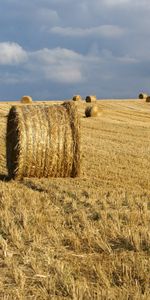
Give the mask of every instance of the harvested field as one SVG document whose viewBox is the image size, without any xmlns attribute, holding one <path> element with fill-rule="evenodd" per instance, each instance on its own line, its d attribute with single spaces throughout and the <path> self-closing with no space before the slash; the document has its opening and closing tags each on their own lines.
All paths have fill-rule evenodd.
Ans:
<svg viewBox="0 0 150 300">
<path fill-rule="evenodd" d="M 97 101 L 97 105 L 104 111 L 100 118 L 85 118 L 84 114 L 87 103 L 81 102 L 79 108 L 81 126 L 82 166 L 80 178 L 63 178 L 37 179 L 25 178 L 20 182 L 13 181 L 0 181 L 0 299 L 74 299 L 97 299 L 112 300 L 117 299 L 146 300 L 150 298 L 150 183 L 150 105 L 145 101 L 137 99 L 132 101 L 106 100 Z"/>
</svg>

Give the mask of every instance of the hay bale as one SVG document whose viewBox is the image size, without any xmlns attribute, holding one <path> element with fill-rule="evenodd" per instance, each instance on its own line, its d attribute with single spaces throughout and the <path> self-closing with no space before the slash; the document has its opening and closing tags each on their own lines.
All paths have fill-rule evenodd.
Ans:
<svg viewBox="0 0 150 300">
<path fill-rule="evenodd" d="M 148 94 L 144 93 L 140 93 L 139 95 L 139 99 L 146 99 L 148 96 Z"/>
<path fill-rule="evenodd" d="M 150 96 L 147 96 L 146 98 L 146 102 L 150 102 Z"/>
<path fill-rule="evenodd" d="M 82 97 L 79 95 L 74 95 L 72 99 L 74 101 L 82 101 Z"/>
<path fill-rule="evenodd" d="M 85 116 L 88 117 L 95 117 L 100 116 L 101 113 L 97 105 L 92 105 L 94 106 L 87 106 L 85 110 Z"/>
<path fill-rule="evenodd" d="M 33 101 L 31 96 L 26 96 L 26 95 L 21 98 L 21 103 L 27 104 L 28 103 L 32 103 Z"/>
<path fill-rule="evenodd" d="M 62 105 L 37 105 L 13 106 L 10 111 L 8 116 L 7 131 L 7 164 L 9 176 L 16 179 L 20 179 L 24 177 L 35 177 L 39 178 L 46 177 L 74 177 L 79 176 L 80 170 L 80 127 L 78 113 L 75 103 L 71 102 L 67 102 Z"/>
<path fill-rule="evenodd" d="M 96 100 L 96 95 L 89 95 L 91 96 L 86 96 L 86 100 L 85 98 L 86 102 L 95 102 Z"/>
</svg>

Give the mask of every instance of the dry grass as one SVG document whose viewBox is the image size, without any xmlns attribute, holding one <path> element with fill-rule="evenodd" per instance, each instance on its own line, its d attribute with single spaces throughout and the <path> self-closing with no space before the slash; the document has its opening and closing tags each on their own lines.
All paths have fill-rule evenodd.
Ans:
<svg viewBox="0 0 150 300">
<path fill-rule="evenodd" d="M 21 103 L 26 104 L 32 103 L 33 101 L 31 96 L 28 96 L 26 95 L 21 98 Z"/>
<path fill-rule="evenodd" d="M 97 105 L 93 105 L 91 106 L 87 106 L 85 109 L 85 116 L 88 117 L 96 117 L 101 116 L 99 115 L 103 112 L 101 111 L 100 111 L 99 107 Z"/>
<path fill-rule="evenodd" d="M 91 96 L 86 96 L 86 97 L 85 101 L 88 102 L 96 102 L 96 100 L 97 100 L 95 95 L 89 95 Z"/>
<path fill-rule="evenodd" d="M 24 177 L 35 177 L 39 178 L 46 177 L 72 177 L 79 176 L 80 166 L 80 127 L 78 113 L 77 109 L 74 103 L 70 102 L 67 102 L 62 105 L 55 105 L 51 106 L 45 105 L 38 105 L 14 106 L 12 107 L 8 116 L 7 137 L 7 161 L 8 171 L 10 178 L 21 179 Z"/>
<path fill-rule="evenodd" d="M 150 159 L 150 108 L 148 103 L 139 100 L 135 101 L 102 101 L 98 104 L 103 111 L 101 118 L 84 118 L 85 103 L 80 104 L 81 127 L 82 133 L 82 172 L 80 178 L 25 179 L 18 183 L 14 181 L 6 182 L 0 182 L 0 299 L 63 299 L 84 300 L 97 299 L 112 300 L 116 299 L 145 300 L 150 299 L 150 185 L 149 181 Z"/>
</svg>

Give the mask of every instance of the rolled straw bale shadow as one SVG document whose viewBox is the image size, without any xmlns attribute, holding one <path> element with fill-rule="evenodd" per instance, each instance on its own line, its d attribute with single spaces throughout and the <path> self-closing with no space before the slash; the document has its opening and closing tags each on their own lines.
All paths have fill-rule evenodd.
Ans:
<svg viewBox="0 0 150 300">
<path fill-rule="evenodd" d="M 24 177 L 35 177 L 39 178 L 46 177 L 72 177 L 79 176 L 80 170 L 80 127 L 78 114 L 76 106 L 73 102 L 69 102 L 62 105 L 35 105 L 13 106 L 9 112 L 7 126 L 7 164 L 9 176 L 16 179 L 21 179 Z"/>
<path fill-rule="evenodd" d="M 85 117 L 97 117 L 101 115 L 102 111 L 100 111 L 99 107 L 96 105 L 89 105 L 91 106 L 87 106 L 85 109 Z"/>
<path fill-rule="evenodd" d="M 49 191 L 47 189 L 40 186 L 40 185 L 33 183 L 35 182 L 29 181 L 27 182 L 23 181 L 23 185 L 30 189 L 32 189 L 34 191 L 42 193 L 44 193 L 42 192 L 46 193 Z"/>
<path fill-rule="evenodd" d="M 148 96 L 148 94 L 144 93 L 140 93 L 139 95 L 139 99 L 146 99 Z"/>
<path fill-rule="evenodd" d="M 86 97 L 85 101 L 88 102 L 96 102 L 97 101 L 96 96 L 97 95 L 89 95 L 91 96 L 86 96 Z"/>
<path fill-rule="evenodd" d="M 26 95 L 22 97 L 20 101 L 21 103 L 25 104 L 29 103 L 28 104 L 33 102 L 32 98 L 33 97 L 29 96 Z"/>
</svg>

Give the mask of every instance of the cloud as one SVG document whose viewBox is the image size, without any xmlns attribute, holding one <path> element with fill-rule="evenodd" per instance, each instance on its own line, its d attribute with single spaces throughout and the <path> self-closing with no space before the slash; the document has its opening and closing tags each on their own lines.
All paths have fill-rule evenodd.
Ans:
<svg viewBox="0 0 150 300">
<path fill-rule="evenodd" d="M 5 58 L 5 64 L 14 64 L 16 63 L 19 69 L 19 75 L 18 73 L 18 69 L 16 69 L 16 75 L 12 68 L 10 73 L 10 77 L 8 71 L 4 72 L 4 76 L 6 83 L 10 83 L 35 82 L 40 80 L 70 85 L 75 85 L 75 84 L 88 82 L 88 80 L 92 81 L 98 77 L 105 81 L 108 79 L 113 78 L 114 66 L 116 65 L 115 74 L 118 67 L 126 65 L 135 65 L 138 61 L 132 57 L 127 55 L 123 56 L 114 56 L 111 51 L 104 49 L 100 51 L 94 44 L 90 52 L 84 55 L 69 49 L 58 47 L 50 49 L 48 48 L 44 48 L 39 50 L 26 52 L 20 45 L 13 43 L 7 43 L 7 45 L 15 45 L 15 49 L 19 49 L 18 54 L 22 53 L 25 55 L 21 56 L 16 54 Z M 18 64 L 23 62 L 25 62 L 21 65 Z M 4 64 L 4 60 L 2 63 Z"/>
<path fill-rule="evenodd" d="M 83 80 L 82 67 L 83 60 L 84 60 L 83 56 L 71 50 L 58 47 L 57 48 L 51 49 L 47 49 L 47 48 L 36 51 L 29 54 L 29 61 L 27 65 L 27 67 L 30 71 L 38 74 L 38 73 L 47 80 L 55 81 L 56 82 L 66 83 L 70 84 L 79 82 Z"/>
<path fill-rule="evenodd" d="M 21 49 L 21 53 L 25 53 L 26 60 L 17 59 L 17 64 L 11 64 L 11 68 L 5 64 L 0 73 L 0 83 L 4 91 L 4 86 L 11 86 L 12 91 L 14 86 L 14 93 L 16 93 L 15 86 L 19 91 L 19 86 L 23 88 L 20 93 L 21 94 L 27 92 L 38 99 L 40 97 L 51 98 L 51 94 L 53 93 L 53 98 L 65 98 L 79 92 L 84 95 L 91 93 L 97 94 L 98 97 L 120 97 L 122 92 L 126 93 L 126 97 L 131 95 L 128 86 L 132 87 L 132 82 L 134 86 L 136 86 L 134 81 L 139 81 L 141 69 L 146 79 L 149 75 L 147 70 L 145 74 L 141 63 L 130 55 L 117 56 L 112 53 L 112 51 L 105 49 L 100 49 L 94 43 L 91 47 L 91 50 L 85 54 L 82 54 L 70 49 L 58 47 L 54 48 L 44 48 L 33 51 L 26 51 L 19 45 L 15 43 L 5 43 L 8 45 L 15 45 L 17 49 Z M 12 59 L 8 62 L 15 62 Z M 9 95 L 9 90 L 7 94 Z"/>
<path fill-rule="evenodd" d="M 82 28 L 64 27 L 54 27 L 50 29 L 50 32 L 56 34 L 63 36 L 73 37 L 90 37 L 95 36 L 99 37 L 112 38 L 117 38 L 123 35 L 124 33 L 124 29 L 118 26 L 112 25 L 102 25 L 100 26 L 88 28 Z"/>
<path fill-rule="evenodd" d="M 64 84 L 75 84 L 81 82 L 85 80 L 84 68 L 85 60 L 86 60 L 84 56 L 72 50 L 58 47 L 50 49 L 46 48 L 34 51 L 25 51 L 19 44 L 7 42 L 8 43 L 0 43 L 0 64 L 4 66 L 0 73 L 0 82 L 7 84 L 14 84 L 34 82 L 38 82 L 39 80 L 59 83 Z M 8 68 L 11 64 L 11 69 Z"/>
<path fill-rule="evenodd" d="M 0 64 L 3 65 L 14 65 L 19 64 L 25 62 L 27 58 L 27 54 L 25 50 L 19 45 L 16 43 L 7 42 L 3 42 L 1 43 L 0 44 Z"/>
</svg>

